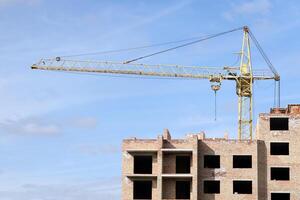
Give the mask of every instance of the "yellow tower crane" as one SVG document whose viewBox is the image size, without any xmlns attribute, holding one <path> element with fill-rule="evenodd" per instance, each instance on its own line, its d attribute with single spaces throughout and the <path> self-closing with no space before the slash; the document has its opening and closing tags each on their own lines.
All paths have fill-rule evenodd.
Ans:
<svg viewBox="0 0 300 200">
<path fill-rule="evenodd" d="M 253 121 L 252 97 L 253 93 L 253 82 L 260 80 L 270 80 L 272 79 L 278 82 L 278 91 L 280 86 L 279 82 L 280 77 L 255 38 L 248 27 L 243 27 L 216 34 L 191 42 L 141 57 L 129 61 L 121 62 L 93 61 L 71 60 L 58 57 L 51 59 L 42 59 L 37 63 L 31 66 L 32 69 L 57 71 L 80 72 L 118 74 L 167 77 L 199 79 L 208 79 L 212 85 L 211 87 L 215 92 L 220 89 L 221 83 L 224 80 L 236 81 L 236 93 L 238 97 L 238 139 L 252 139 Z M 239 66 L 208 67 L 209 66 L 191 66 L 169 65 L 153 65 L 132 63 L 135 61 L 161 53 L 185 46 L 233 32 L 238 30 L 243 30 L 243 40 L 240 55 L 240 62 Z M 268 65 L 270 69 L 262 70 L 253 70 L 251 62 L 250 39 L 251 38 Z M 279 96 L 277 101 L 279 106 L 280 103 Z"/>
</svg>

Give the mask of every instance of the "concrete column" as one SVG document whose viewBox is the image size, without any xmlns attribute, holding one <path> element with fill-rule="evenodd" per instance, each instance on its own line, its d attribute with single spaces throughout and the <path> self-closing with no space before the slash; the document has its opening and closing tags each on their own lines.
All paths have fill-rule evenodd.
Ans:
<svg viewBox="0 0 300 200">
<path fill-rule="evenodd" d="M 158 192 L 157 199 L 160 200 L 162 199 L 162 178 L 161 174 L 162 176 L 163 166 L 163 152 L 161 150 L 163 147 L 163 138 L 164 137 L 160 136 L 158 138 L 158 143 L 157 160 L 157 164 L 158 168 L 157 173 L 157 184 L 158 190 L 157 190 Z"/>
<path fill-rule="evenodd" d="M 197 137 L 193 137 L 193 144 L 192 161 L 192 168 L 191 172 L 193 176 L 192 181 L 192 199 L 194 200 L 198 200 L 198 139 Z"/>
</svg>

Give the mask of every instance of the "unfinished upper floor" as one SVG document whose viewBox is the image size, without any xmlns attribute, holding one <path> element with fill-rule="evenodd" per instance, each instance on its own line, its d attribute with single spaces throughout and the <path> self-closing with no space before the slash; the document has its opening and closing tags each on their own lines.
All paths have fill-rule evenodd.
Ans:
<svg viewBox="0 0 300 200">
<path fill-rule="evenodd" d="M 151 140 L 137 139 L 135 138 L 124 140 L 122 152 L 123 156 L 122 183 L 124 200 L 135 199 L 196 199 L 207 200 L 238 199 L 281 200 L 300 199 L 300 147 L 300 105 L 290 105 L 285 109 L 271 109 L 271 113 L 259 114 L 255 140 L 238 140 L 225 138 L 206 138 L 204 133 L 190 134 L 184 139 L 172 139 L 168 130 L 164 131 L 163 135 Z"/>
</svg>

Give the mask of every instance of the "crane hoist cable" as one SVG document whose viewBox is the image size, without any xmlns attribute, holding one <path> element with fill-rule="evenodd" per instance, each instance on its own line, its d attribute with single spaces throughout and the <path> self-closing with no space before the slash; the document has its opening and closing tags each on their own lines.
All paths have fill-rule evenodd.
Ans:
<svg viewBox="0 0 300 200">
<path fill-rule="evenodd" d="M 217 91 L 219 91 L 221 86 L 221 82 L 214 82 L 211 84 L 211 88 L 214 92 L 214 120 L 217 121 Z"/>
</svg>

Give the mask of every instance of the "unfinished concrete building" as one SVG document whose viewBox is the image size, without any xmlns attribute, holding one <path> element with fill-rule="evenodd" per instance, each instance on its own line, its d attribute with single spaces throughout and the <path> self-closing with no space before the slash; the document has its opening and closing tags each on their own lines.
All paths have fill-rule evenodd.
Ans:
<svg viewBox="0 0 300 200">
<path fill-rule="evenodd" d="M 289 105 L 284 109 L 271 109 L 270 113 L 260 114 L 258 119 L 255 140 L 235 140 L 226 138 L 206 138 L 204 133 L 187 135 L 186 139 L 172 139 L 170 134 L 167 130 L 156 139 L 127 139 L 123 141 L 122 157 L 123 161 L 122 180 L 122 200 L 143 199 L 152 199 L 156 200 L 165 199 L 222 200 L 300 200 L 300 105 Z"/>
</svg>

